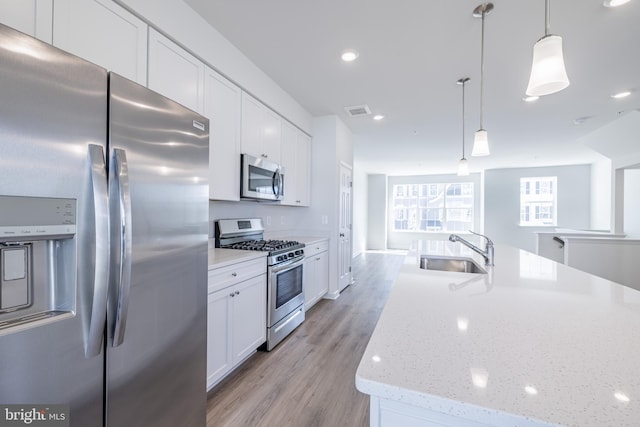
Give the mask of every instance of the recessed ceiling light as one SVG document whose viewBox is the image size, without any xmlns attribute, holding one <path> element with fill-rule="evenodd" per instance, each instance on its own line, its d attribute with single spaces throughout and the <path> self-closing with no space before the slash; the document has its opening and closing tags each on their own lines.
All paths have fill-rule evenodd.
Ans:
<svg viewBox="0 0 640 427">
<path fill-rule="evenodd" d="M 629 2 L 631 0 L 604 0 L 602 4 L 606 7 L 616 7 L 620 6 Z"/>
<path fill-rule="evenodd" d="M 538 100 L 540 98 L 537 96 L 526 96 L 521 99 L 526 102 L 534 102 Z"/>
<path fill-rule="evenodd" d="M 384 115 L 376 115 L 372 118 L 377 121 L 378 121 L 383 119 L 384 117 Z"/>
<path fill-rule="evenodd" d="M 631 93 L 631 91 L 623 91 L 618 93 L 610 95 L 611 98 L 618 99 L 624 98 L 630 95 Z"/>
<path fill-rule="evenodd" d="M 350 49 L 346 49 L 348 50 L 344 50 L 341 54 L 341 59 L 346 62 L 351 62 L 358 58 L 359 54 L 356 50 Z"/>
</svg>

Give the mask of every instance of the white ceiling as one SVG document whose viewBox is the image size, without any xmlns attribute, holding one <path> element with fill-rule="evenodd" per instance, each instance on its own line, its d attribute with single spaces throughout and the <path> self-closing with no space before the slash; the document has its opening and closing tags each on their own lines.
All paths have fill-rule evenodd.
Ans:
<svg viewBox="0 0 640 427">
<path fill-rule="evenodd" d="M 565 62 L 571 85 L 567 89 L 529 104 L 522 101 L 531 66 L 532 45 L 544 34 L 544 0 L 496 0 L 493 11 L 485 20 L 484 126 L 489 132 L 491 156 L 481 158 L 470 157 L 473 133 L 479 126 L 480 60 L 481 20 L 472 16 L 473 9 L 482 2 L 471 0 L 184 0 L 314 116 L 337 114 L 354 133 L 356 165 L 369 172 L 395 174 L 455 173 L 461 153 L 461 88 L 455 82 L 462 77 L 472 78 L 466 86 L 466 151 L 471 171 L 494 168 L 590 163 L 598 156 L 578 141 L 580 137 L 632 110 L 640 109 L 640 0 L 634 0 L 618 8 L 604 8 L 601 0 L 556 0 L 551 2 L 551 33 L 563 36 Z M 349 118 L 343 107 L 367 104 L 374 114 L 384 114 L 386 119 L 376 123 L 369 117 Z M 356 49 L 361 55 L 354 63 L 343 63 L 338 56 L 346 48 Z M 632 96 L 619 100 L 610 99 L 609 95 L 625 89 L 633 90 Z M 590 117 L 577 126 L 574 119 Z"/>
</svg>

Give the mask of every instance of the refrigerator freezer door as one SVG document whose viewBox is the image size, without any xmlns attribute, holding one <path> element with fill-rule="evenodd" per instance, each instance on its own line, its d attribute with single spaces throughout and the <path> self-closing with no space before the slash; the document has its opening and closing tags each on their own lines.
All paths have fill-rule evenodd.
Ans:
<svg viewBox="0 0 640 427">
<path fill-rule="evenodd" d="M 120 325 L 121 343 L 114 339 L 120 284 L 115 277 L 110 282 L 107 358 L 107 426 L 204 426 L 206 410 L 206 326 L 208 226 L 208 120 L 181 106 L 115 74 L 110 73 L 110 108 L 109 158 L 114 159 L 114 149 L 126 152 L 131 223 L 127 225 L 127 213 L 112 196 L 111 203 L 112 230 L 121 230 L 121 223 L 131 231 L 131 248 L 122 247 L 122 236 L 112 236 L 112 264 L 131 263 L 131 268 L 126 323 Z M 111 265 L 115 271 L 120 271 L 120 265 Z M 123 250 L 131 253 L 129 261 Z"/>
<path fill-rule="evenodd" d="M 106 71 L 7 27 L 0 25 L 0 159 L 0 195 L 76 199 L 77 229 L 73 237 L 62 240 L 41 240 L 33 243 L 30 290 L 33 294 L 29 305 L 21 310 L 26 314 L 47 311 L 62 310 L 69 314 L 26 328 L 4 330 L 0 335 L 0 404 L 69 404 L 71 426 L 102 426 L 103 412 L 103 354 L 98 337 L 96 356 L 86 356 L 94 297 L 95 252 L 95 217 L 88 154 L 90 143 L 106 149 L 107 77 Z M 0 323 L 4 317 L 15 313 L 0 314 Z M 98 313 L 105 308 L 95 307 Z M 104 329 L 98 324 L 98 332 Z"/>
</svg>

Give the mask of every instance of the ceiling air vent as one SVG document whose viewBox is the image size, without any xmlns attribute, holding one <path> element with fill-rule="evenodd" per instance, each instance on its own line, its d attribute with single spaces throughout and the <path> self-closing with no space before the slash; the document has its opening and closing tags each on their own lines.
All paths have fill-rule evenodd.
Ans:
<svg viewBox="0 0 640 427">
<path fill-rule="evenodd" d="M 345 107 L 345 111 L 349 114 L 350 117 L 356 117 L 369 115 L 372 113 L 367 105 L 359 105 L 357 106 Z"/>
</svg>

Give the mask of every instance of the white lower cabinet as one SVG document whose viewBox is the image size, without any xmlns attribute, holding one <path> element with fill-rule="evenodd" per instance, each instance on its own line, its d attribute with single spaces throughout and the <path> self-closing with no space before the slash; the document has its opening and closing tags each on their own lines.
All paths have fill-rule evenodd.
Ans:
<svg viewBox="0 0 640 427">
<path fill-rule="evenodd" d="M 399 426 L 406 427 L 488 427 L 491 425 L 480 422 L 411 405 L 386 399 L 371 396 L 370 403 L 370 427 L 395 427 Z"/>
<path fill-rule="evenodd" d="M 305 259 L 303 271 L 303 282 L 305 301 L 305 310 L 307 310 L 320 300 L 328 291 L 329 281 L 329 269 L 328 246 L 328 240 L 315 243 L 305 246 Z"/>
<path fill-rule="evenodd" d="M 218 272 L 212 269 L 209 273 L 209 289 L 215 288 L 215 282 L 222 283 L 222 288 L 209 293 L 208 298 L 207 347 L 207 389 L 211 388 L 242 362 L 266 341 L 266 276 L 263 258 L 259 263 L 262 267 L 262 274 L 243 280 L 242 275 L 233 271 L 229 273 L 229 268 L 222 269 Z M 238 271 L 249 271 L 256 265 L 255 261 L 235 264 L 233 268 Z M 235 277 L 239 277 L 241 281 L 231 283 L 222 276 L 228 273 Z"/>
</svg>

